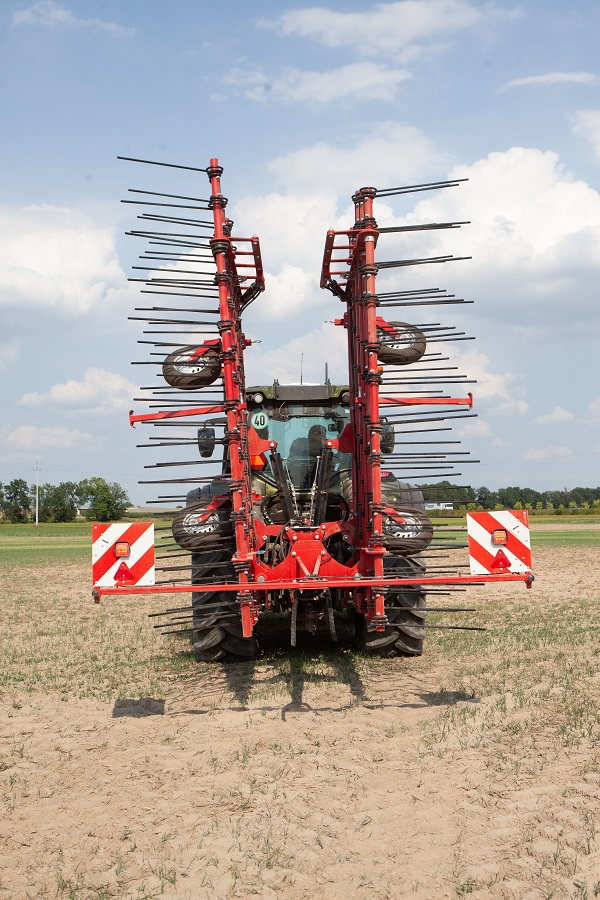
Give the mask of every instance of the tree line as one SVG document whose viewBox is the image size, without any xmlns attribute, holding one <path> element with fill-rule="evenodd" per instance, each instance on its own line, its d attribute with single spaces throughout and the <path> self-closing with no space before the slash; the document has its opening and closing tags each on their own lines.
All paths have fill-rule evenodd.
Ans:
<svg viewBox="0 0 600 900">
<path fill-rule="evenodd" d="M 546 509 L 550 511 L 561 509 L 579 509 L 598 508 L 600 504 L 600 487 L 591 488 L 577 487 L 572 489 L 554 490 L 540 492 L 530 488 L 517 486 L 502 488 L 494 491 L 486 487 L 455 486 L 448 481 L 443 481 L 422 486 L 425 502 L 453 502 L 455 507 L 468 507 L 474 505 L 486 510 L 501 509 Z"/>
<path fill-rule="evenodd" d="M 494 491 L 486 487 L 457 486 L 446 480 L 433 484 L 424 484 L 422 489 L 425 502 L 452 502 L 455 508 L 506 509 L 555 510 L 600 508 L 600 487 L 590 488 L 578 487 L 570 489 L 539 492 L 531 488 L 509 487 Z M 117 521 L 124 518 L 131 502 L 124 488 L 116 482 L 108 482 L 99 476 L 77 482 L 63 482 L 58 485 L 44 484 L 38 487 L 38 518 L 40 522 L 69 522 L 75 519 L 80 509 L 89 521 Z M 21 479 L 15 479 L 7 484 L 0 484 L 0 510 L 5 520 L 14 523 L 23 523 L 35 518 L 36 487 Z"/>
<path fill-rule="evenodd" d="M 123 519 L 131 502 L 124 488 L 116 482 L 110 483 L 98 476 L 77 482 L 63 482 L 58 485 L 44 484 L 38 486 L 38 522 L 70 522 L 75 520 L 80 509 L 88 520 L 107 522 Z M 6 484 L 0 484 L 0 509 L 5 520 L 14 523 L 22 523 L 35 519 L 36 495 L 36 486 L 27 484 L 24 479 L 15 479 Z"/>
</svg>

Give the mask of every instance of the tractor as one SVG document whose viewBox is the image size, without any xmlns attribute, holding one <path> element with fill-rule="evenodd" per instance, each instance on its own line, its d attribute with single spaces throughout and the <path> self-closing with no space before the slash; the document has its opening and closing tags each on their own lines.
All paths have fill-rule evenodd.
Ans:
<svg viewBox="0 0 600 900">
<path fill-rule="evenodd" d="M 151 299 L 131 317 L 148 325 L 140 344 L 151 347 L 150 358 L 136 364 L 152 367 L 164 384 L 141 388 L 147 411 L 129 415 L 130 425 L 149 424 L 162 429 L 143 448 L 186 448 L 190 458 L 160 461 L 145 468 L 180 467 L 180 474 L 141 482 L 180 491 L 160 495 L 155 502 L 179 506 L 157 552 L 158 582 L 146 539 L 136 556 L 137 531 L 98 532 L 94 598 L 107 594 L 150 592 L 191 595 L 189 603 L 168 608 L 157 628 L 191 634 L 196 659 L 206 662 L 251 659 L 257 652 L 255 625 L 264 611 L 289 616 L 291 645 L 295 646 L 299 629 L 312 634 L 324 630 L 336 640 L 336 612 L 346 610 L 354 621 L 356 644 L 365 652 L 385 656 L 420 656 L 428 627 L 478 629 L 473 625 L 428 624 L 426 594 L 436 595 L 435 612 L 472 612 L 446 603 L 468 584 L 520 580 L 532 585 L 527 514 L 521 511 L 470 515 L 469 536 L 470 574 L 455 556 L 454 531 L 428 517 L 418 479 L 460 475 L 456 468 L 474 462 L 447 435 L 453 420 L 472 416 L 473 394 L 453 391 L 472 382 L 447 364 L 447 343 L 469 338 L 451 326 L 429 321 L 432 307 L 443 309 L 468 302 L 437 288 L 412 288 L 399 282 L 393 270 L 457 261 L 460 257 L 376 259 L 380 238 L 461 227 L 462 222 L 377 225 L 375 199 L 459 187 L 457 180 L 383 189 L 362 186 L 353 196 L 355 219 L 346 229 L 326 231 L 319 285 L 342 303 L 342 313 L 333 323 L 347 334 L 348 370 L 343 384 L 330 383 L 326 365 L 324 383 L 246 385 L 245 352 L 253 343 L 243 332 L 243 313 L 266 289 L 259 238 L 235 235 L 221 186 L 222 168 L 214 157 L 205 169 L 183 168 L 209 176 L 210 196 L 137 190 L 125 202 L 140 206 L 140 226 L 128 233 L 149 243 L 143 256 L 142 293 Z M 391 319 L 396 309 L 417 313 L 426 320 L 415 324 Z"/>
</svg>

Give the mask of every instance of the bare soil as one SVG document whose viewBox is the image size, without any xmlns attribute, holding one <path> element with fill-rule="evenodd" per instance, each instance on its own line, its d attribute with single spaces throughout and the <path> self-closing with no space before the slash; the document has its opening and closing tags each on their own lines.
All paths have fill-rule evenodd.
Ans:
<svg viewBox="0 0 600 900">
<path fill-rule="evenodd" d="M 6 687 L 0 698 L 0 898 L 249 898 L 459 898 L 600 897 L 600 748 L 597 549 L 544 548 L 535 553 L 536 583 L 530 592 L 521 583 L 459 595 L 481 609 L 471 620 L 492 625 L 488 634 L 431 631 L 423 658 L 369 662 L 345 647 L 309 666 L 301 655 L 286 661 L 286 650 L 245 668 L 196 666 L 162 676 L 162 689 L 154 697 L 117 696 L 106 702 L 63 689 Z M 60 584 L 60 616 L 101 615 L 89 605 L 88 572 L 73 566 L 66 583 L 64 570 L 47 570 L 45 584 Z M 19 590 L 21 599 L 40 588 L 29 581 Z M 138 606 L 127 613 L 149 629 Z M 81 665 L 73 662 L 72 680 L 81 679 Z"/>
</svg>

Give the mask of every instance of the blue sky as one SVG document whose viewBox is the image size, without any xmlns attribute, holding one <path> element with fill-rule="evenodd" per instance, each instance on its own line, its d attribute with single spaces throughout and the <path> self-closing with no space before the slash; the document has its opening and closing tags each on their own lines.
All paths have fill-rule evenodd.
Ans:
<svg viewBox="0 0 600 900">
<path fill-rule="evenodd" d="M 471 221 L 461 232 L 440 232 L 384 245 L 383 258 L 451 253 L 473 257 L 472 261 L 400 272 L 389 287 L 440 286 L 476 303 L 438 316 L 478 339 L 448 346 L 455 364 L 480 382 L 474 388 L 476 418 L 456 426 L 457 435 L 481 462 L 460 481 L 495 488 L 520 483 L 540 490 L 598 484 L 600 401 L 597 298 L 600 269 L 600 69 L 597 65 L 600 3 L 415 0 L 372 4 L 345 2 L 309 6 L 291 2 L 228 3 L 219 8 L 193 1 L 4 2 L 0 11 L 2 141 L 0 145 L 0 377 L 1 381 L 0 482 L 22 477 L 32 483 L 37 460 L 42 484 L 99 475 L 122 483 L 139 504 L 153 495 L 137 483 L 150 459 L 134 446 L 149 434 L 126 423 L 139 376 L 138 324 L 126 321 L 140 297 L 126 279 L 144 248 L 122 234 L 135 223 L 132 208 L 120 204 L 129 187 L 204 195 L 205 177 L 117 162 L 117 154 L 201 166 L 217 155 L 224 167 L 223 185 L 238 232 L 260 235 L 268 289 L 247 313 L 245 333 L 261 342 L 247 351 L 248 374 L 254 381 L 297 380 L 303 353 L 305 378 L 320 380 L 327 359 L 333 379 L 345 381 L 343 335 L 326 321 L 340 314 L 339 302 L 317 286 L 326 228 L 350 224 L 350 196 L 359 185 L 391 186 L 461 177 L 470 179 L 460 189 L 377 204 L 380 224 L 441 220 Z"/>
</svg>

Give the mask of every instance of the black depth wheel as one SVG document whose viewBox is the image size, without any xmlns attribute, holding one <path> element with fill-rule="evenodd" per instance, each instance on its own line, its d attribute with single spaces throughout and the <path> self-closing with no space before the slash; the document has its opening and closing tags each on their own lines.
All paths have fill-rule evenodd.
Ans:
<svg viewBox="0 0 600 900">
<path fill-rule="evenodd" d="M 407 585 L 404 590 L 389 590 L 385 600 L 385 610 L 388 620 L 388 624 L 383 632 L 379 632 L 369 622 L 364 614 L 355 614 L 355 636 L 358 647 L 365 652 L 386 657 L 399 655 L 408 656 L 422 655 L 425 636 L 426 600 L 426 592 L 418 585 Z M 389 556 L 384 559 L 384 571 L 387 576 L 412 578 L 424 575 L 425 567 L 419 557 L 410 558 Z"/>
<path fill-rule="evenodd" d="M 193 630 L 192 634 L 194 654 L 197 660 L 205 662 L 250 659 L 256 654 L 256 642 L 254 637 L 243 638 L 241 619 L 238 605 L 235 601 L 235 592 L 217 591 L 206 591 L 192 594 L 193 618 Z M 237 582 L 237 577 L 230 559 L 235 549 L 229 545 L 218 550 L 192 554 L 192 584 L 204 584 L 211 581 L 228 582 Z"/>
</svg>

